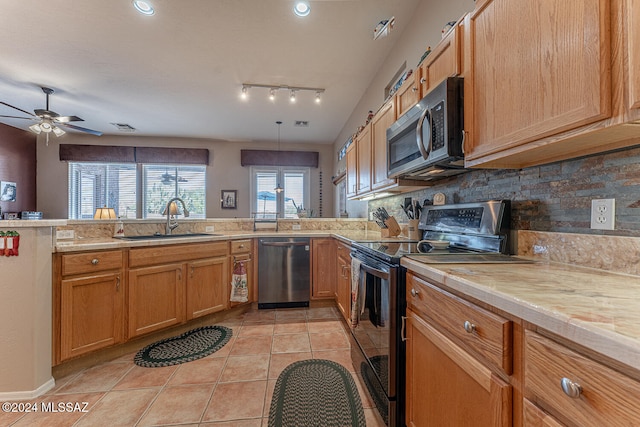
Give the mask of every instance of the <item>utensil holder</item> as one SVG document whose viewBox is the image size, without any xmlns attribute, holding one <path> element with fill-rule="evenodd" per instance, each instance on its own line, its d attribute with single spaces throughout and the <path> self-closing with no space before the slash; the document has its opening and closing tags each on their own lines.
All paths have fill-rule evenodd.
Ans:
<svg viewBox="0 0 640 427">
<path fill-rule="evenodd" d="M 401 229 L 396 220 L 394 217 L 389 217 L 385 222 L 386 228 L 381 229 L 381 233 L 382 237 L 393 237 L 397 236 L 401 233 Z"/>
<path fill-rule="evenodd" d="M 421 233 L 419 227 L 418 229 L 419 224 L 419 220 L 415 219 L 413 219 L 408 221 L 407 233 L 407 237 L 412 240 L 420 240 L 421 238 Z"/>
</svg>

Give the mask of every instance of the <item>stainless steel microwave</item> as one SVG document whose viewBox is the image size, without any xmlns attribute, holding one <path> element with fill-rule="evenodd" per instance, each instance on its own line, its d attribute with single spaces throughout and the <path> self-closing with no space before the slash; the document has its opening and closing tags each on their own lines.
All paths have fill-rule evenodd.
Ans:
<svg viewBox="0 0 640 427">
<path fill-rule="evenodd" d="M 465 172 L 463 150 L 463 78 L 450 77 L 438 85 L 413 107 L 404 114 L 387 129 L 387 170 L 389 178 L 403 178 L 425 180 L 435 180 Z"/>
</svg>

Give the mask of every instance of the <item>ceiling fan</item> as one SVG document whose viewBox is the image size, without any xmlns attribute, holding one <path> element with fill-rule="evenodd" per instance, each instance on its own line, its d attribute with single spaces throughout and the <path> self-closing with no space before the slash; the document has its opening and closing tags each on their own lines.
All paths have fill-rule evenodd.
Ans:
<svg viewBox="0 0 640 427">
<path fill-rule="evenodd" d="M 45 133 L 47 144 L 50 132 L 59 137 L 66 133 L 61 127 L 68 128 L 98 136 L 102 136 L 101 132 L 71 124 L 68 122 L 80 121 L 84 120 L 76 116 L 61 116 L 56 112 L 49 110 L 49 96 L 54 93 L 53 89 L 45 87 L 40 87 L 46 96 L 46 105 L 45 109 L 35 109 L 33 114 L 27 111 L 4 102 L 0 101 L 1 104 L 29 115 L 31 117 L 25 117 L 4 115 L 0 115 L 0 118 L 7 118 L 31 120 L 38 122 L 28 127 L 35 134 Z"/>
</svg>

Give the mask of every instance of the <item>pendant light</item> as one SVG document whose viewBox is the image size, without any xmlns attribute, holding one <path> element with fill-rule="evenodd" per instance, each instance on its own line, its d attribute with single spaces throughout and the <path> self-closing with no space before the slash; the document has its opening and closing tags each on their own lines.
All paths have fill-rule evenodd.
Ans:
<svg viewBox="0 0 640 427">
<path fill-rule="evenodd" d="M 275 121 L 278 126 L 278 144 L 277 159 L 277 163 L 279 167 L 280 147 L 280 127 L 282 123 L 282 121 Z M 279 182 L 277 182 L 277 184 L 274 190 L 278 194 L 283 192 L 284 188 L 281 186 Z M 278 178 L 279 176 L 281 174 L 278 174 Z"/>
</svg>

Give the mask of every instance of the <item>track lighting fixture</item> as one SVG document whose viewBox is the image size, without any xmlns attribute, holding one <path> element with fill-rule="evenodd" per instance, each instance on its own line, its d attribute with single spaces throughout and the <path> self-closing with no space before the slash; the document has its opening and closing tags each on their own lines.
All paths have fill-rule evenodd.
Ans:
<svg viewBox="0 0 640 427">
<path fill-rule="evenodd" d="M 269 90 L 268 99 L 275 102 L 276 96 L 276 92 L 279 90 L 285 90 L 289 91 L 289 98 L 292 103 L 296 102 L 297 98 L 297 93 L 303 91 L 310 91 L 315 92 L 315 102 L 320 104 L 321 98 L 321 94 L 325 92 L 324 88 L 301 87 L 284 85 L 269 85 L 263 84 L 243 83 L 241 89 L 241 99 L 247 99 L 249 89 L 254 88 L 264 88 Z"/>
</svg>

